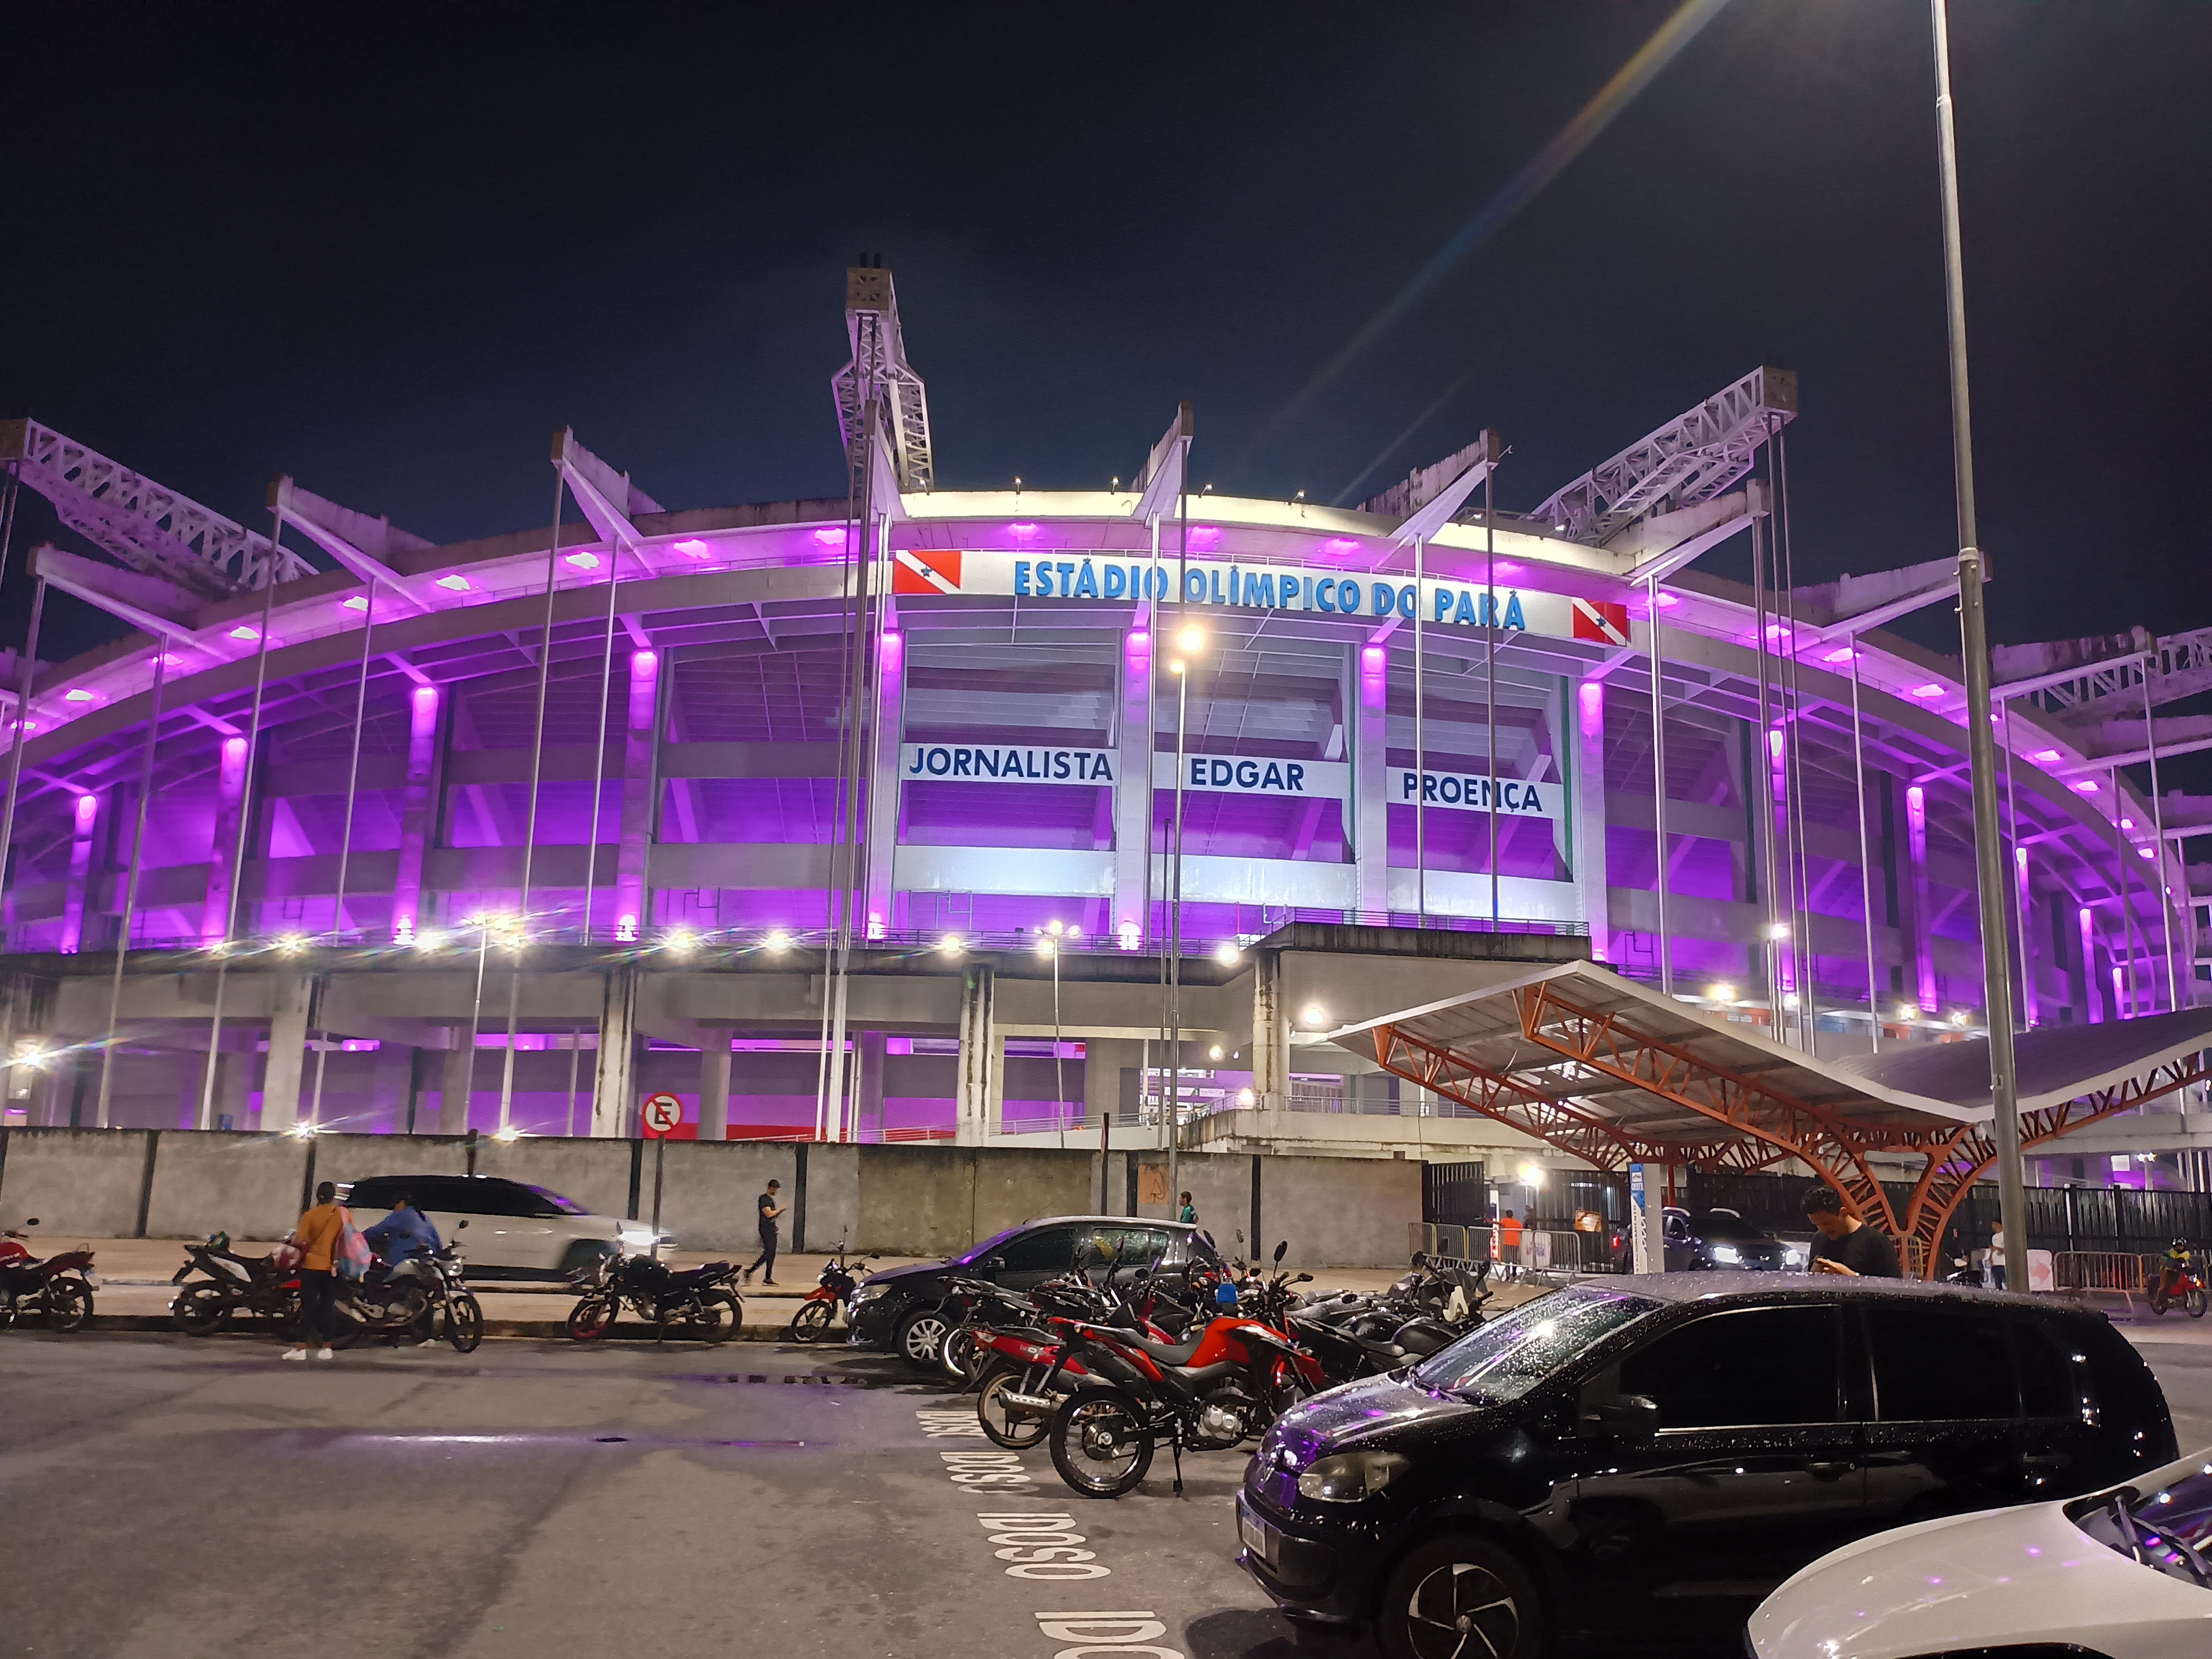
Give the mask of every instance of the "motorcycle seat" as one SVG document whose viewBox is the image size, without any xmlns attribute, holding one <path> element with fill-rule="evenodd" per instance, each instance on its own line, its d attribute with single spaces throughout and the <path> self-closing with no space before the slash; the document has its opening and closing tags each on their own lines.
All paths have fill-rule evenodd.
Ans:
<svg viewBox="0 0 2212 1659">
<path fill-rule="evenodd" d="M 1121 1328 L 1101 1327 L 1110 1330 L 1114 1340 L 1121 1345 L 1140 1350 L 1161 1364 L 1180 1367 L 1187 1367 L 1203 1342 L 1203 1331 L 1176 1344 L 1163 1342 Z"/>
</svg>

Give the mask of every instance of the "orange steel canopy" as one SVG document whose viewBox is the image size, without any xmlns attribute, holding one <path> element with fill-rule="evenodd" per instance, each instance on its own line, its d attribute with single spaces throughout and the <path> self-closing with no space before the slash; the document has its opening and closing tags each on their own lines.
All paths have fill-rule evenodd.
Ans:
<svg viewBox="0 0 2212 1659">
<path fill-rule="evenodd" d="M 1591 963 L 1574 963 L 1331 1033 L 1328 1041 L 1373 1055 L 1387 1071 L 1608 1171 L 1640 1161 L 1747 1173 L 1794 1157 L 1836 1188 L 1852 1213 L 1899 1238 L 1923 1273 L 1960 1200 L 1995 1158 L 1987 1038 L 1898 1045 L 1843 1059 L 1818 1058 L 1778 1043 L 1751 1026 L 1706 1013 Z M 2193 1009 L 2097 1025 L 2046 1027 L 2015 1036 L 2021 1144 L 2031 1147 L 2203 1079 L 2212 1009 Z M 1901 1215 L 1869 1159 L 1919 1155 L 1923 1165 Z"/>
</svg>

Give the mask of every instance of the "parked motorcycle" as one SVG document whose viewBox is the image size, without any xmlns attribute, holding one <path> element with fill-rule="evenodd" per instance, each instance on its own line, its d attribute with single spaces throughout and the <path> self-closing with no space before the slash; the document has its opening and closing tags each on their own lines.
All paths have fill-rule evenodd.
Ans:
<svg viewBox="0 0 2212 1659">
<path fill-rule="evenodd" d="M 234 1314 L 271 1320 L 282 1332 L 292 1333 L 299 1317 L 299 1281 L 296 1270 L 279 1269 L 273 1255 L 246 1256 L 231 1250 L 228 1234 L 218 1231 L 204 1243 L 185 1245 L 185 1260 L 171 1281 L 181 1286 L 169 1305 L 173 1322 L 185 1334 L 201 1336 L 213 1333 Z"/>
<path fill-rule="evenodd" d="M 841 1241 L 823 1268 L 816 1288 L 807 1294 L 782 1336 L 792 1342 L 817 1342 L 827 1337 L 834 1323 L 848 1313 L 858 1281 L 844 1243 Z M 866 1259 L 879 1259 L 881 1252 L 873 1252 Z"/>
<path fill-rule="evenodd" d="M 422 1328 L 442 1336 L 459 1353 L 472 1352 L 483 1340 L 484 1319 L 480 1302 L 466 1287 L 457 1243 L 433 1252 L 412 1256 L 388 1268 L 379 1263 L 359 1284 L 339 1279 L 332 1306 L 331 1346 L 348 1349 L 366 1337 L 380 1334 L 398 1335 Z"/>
<path fill-rule="evenodd" d="M 1050 1327 L 1054 1317 L 1091 1320 L 1171 1343 L 1175 1336 L 1147 1316 L 1158 1306 L 1158 1298 L 1110 1294 L 1079 1272 L 1038 1285 L 1024 1304 L 1030 1313 L 1026 1322 L 975 1328 L 974 1338 L 982 1358 L 976 1381 L 978 1421 L 986 1437 L 1001 1447 L 1021 1450 L 1042 1440 L 1063 1395 L 1039 1392 L 1046 1378 L 1059 1371 L 1061 1381 L 1089 1375 L 1079 1358 L 1061 1358 L 1061 1335 Z"/>
<path fill-rule="evenodd" d="M 566 1320 L 568 1336 L 577 1341 L 599 1340 L 611 1330 L 623 1308 L 655 1327 L 656 1342 L 672 1334 L 715 1344 L 726 1340 L 742 1328 L 742 1300 L 730 1287 L 738 1270 L 727 1261 L 679 1272 L 645 1254 L 605 1256 L 569 1277 L 580 1297 Z"/>
<path fill-rule="evenodd" d="M 93 1311 L 93 1291 L 101 1282 L 93 1269 L 94 1252 L 83 1247 L 41 1260 L 32 1255 L 21 1242 L 29 1235 L 12 1229 L 0 1234 L 0 1328 L 28 1316 L 40 1316 L 50 1331 L 72 1331 L 87 1323 Z M 40 1225 L 37 1217 L 26 1220 L 26 1228 Z"/>
<path fill-rule="evenodd" d="M 1085 1498 L 1115 1498 L 1134 1488 L 1147 1473 L 1158 1441 L 1166 1439 L 1176 1458 L 1175 1491 L 1182 1492 L 1181 1451 L 1227 1449 L 1257 1434 L 1301 1394 L 1327 1384 L 1318 1362 L 1290 1337 L 1253 1317 L 1223 1313 L 1181 1344 L 1171 1345 L 1085 1321 L 1054 1320 L 1066 1335 L 1054 1370 L 1037 1392 L 1049 1396 L 1071 1360 L 1079 1360 L 1090 1376 L 1057 1407 L 1048 1434 L 1054 1465 L 1070 1488 Z M 1264 1292 L 1281 1296 L 1286 1278 L 1279 1269 L 1286 1244 L 1274 1253 L 1279 1271 Z"/>
</svg>

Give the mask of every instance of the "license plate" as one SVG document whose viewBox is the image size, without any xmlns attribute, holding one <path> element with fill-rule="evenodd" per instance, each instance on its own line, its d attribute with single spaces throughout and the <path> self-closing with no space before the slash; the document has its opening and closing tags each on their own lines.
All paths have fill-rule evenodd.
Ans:
<svg viewBox="0 0 2212 1659">
<path fill-rule="evenodd" d="M 1273 1529 L 1239 1505 L 1238 1520 L 1240 1537 L 1245 1547 L 1261 1560 L 1272 1563 L 1273 1553 L 1271 1547 Z"/>
</svg>

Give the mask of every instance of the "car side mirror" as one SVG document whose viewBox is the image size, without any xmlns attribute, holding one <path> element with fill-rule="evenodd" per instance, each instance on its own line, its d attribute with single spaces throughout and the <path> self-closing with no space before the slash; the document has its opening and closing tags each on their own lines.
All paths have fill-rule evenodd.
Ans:
<svg viewBox="0 0 2212 1659">
<path fill-rule="evenodd" d="M 986 1260 L 985 1265 L 994 1271 L 1002 1272 L 1006 1270 L 1006 1263 L 1003 1257 L 999 1255 L 993 1255 Z"/>
<path fill-rule="evenodd" d="M 1661 1416 L 1657 1403 L 1645 1395 L 1626 1395 L 1600 1402 L 1589 1416 L 1602 1431 L 1626 1439 L 1640 1440 L 1653 1437 L 1660 1428 Z"/>
</svg>

